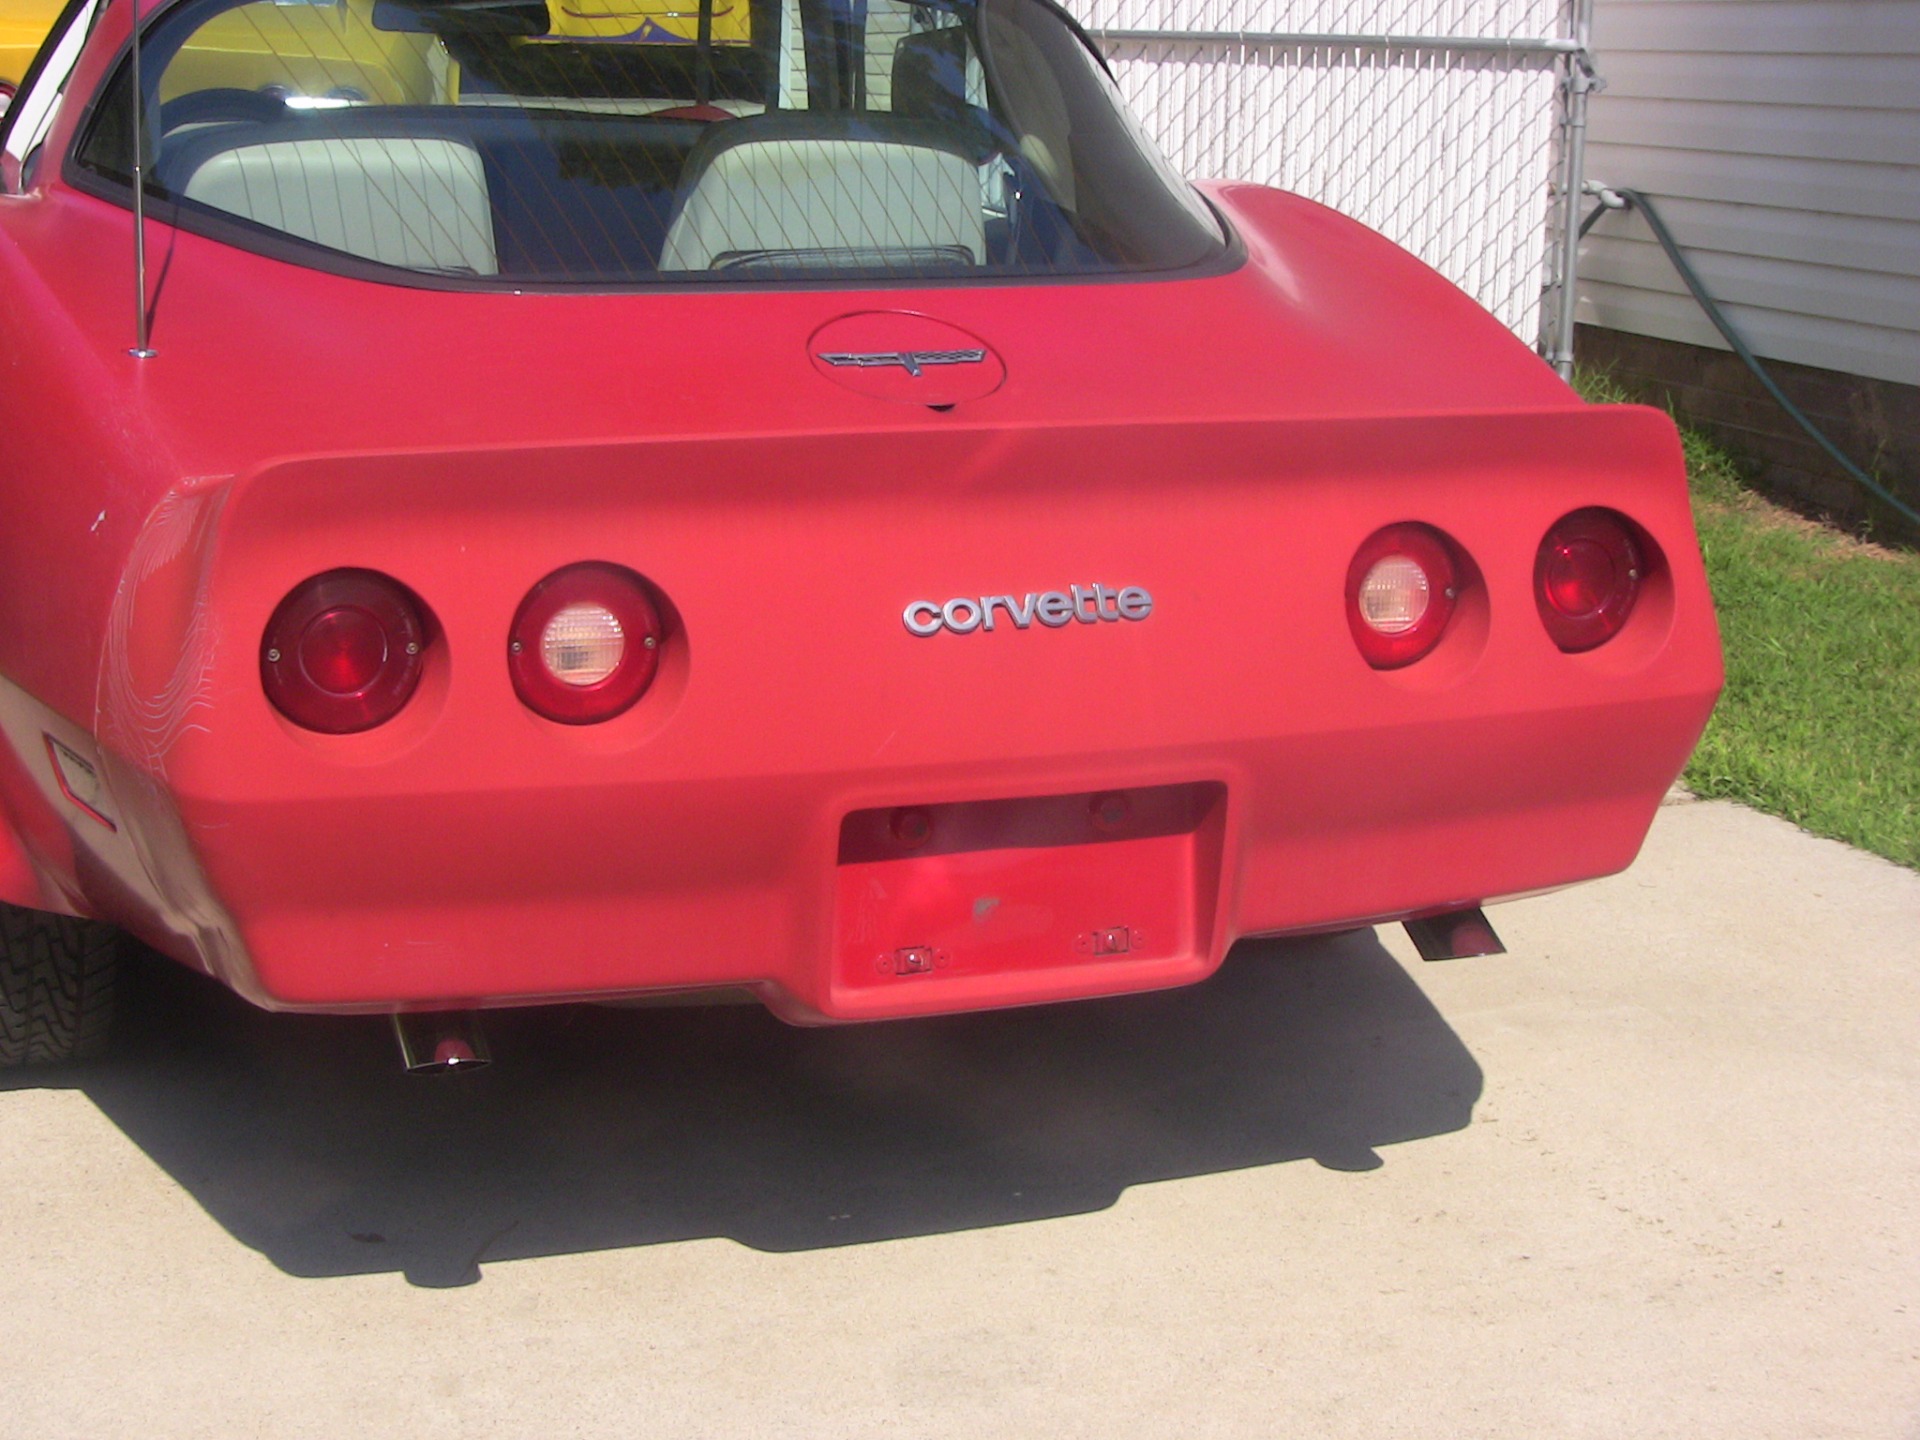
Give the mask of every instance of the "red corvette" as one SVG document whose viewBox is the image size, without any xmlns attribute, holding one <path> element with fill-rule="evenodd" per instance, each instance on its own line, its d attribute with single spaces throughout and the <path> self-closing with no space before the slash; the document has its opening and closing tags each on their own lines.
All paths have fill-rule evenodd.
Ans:
<svg viewBox="0 0 1920 1440">
<path fill-rule="evenodd" d="M 65 1058 L 100 1042 L 123 931 L 274 1010 L 393 1013 L 430 1063 L 474 1056 L 464 1031 L 418 1018 L 526 1003 L 744 989 L 799 1023 L 916 1015 L 1151 990 L 1207 977 L 1237 938 L 1409 921 L 1430 955 L 1488 948 L 1478 906 L 1624 868 L 1707 719 L 1722 669 L 1673 426 L 1651 410 L 1589 407 L 1458 290 L 1357 223 L 1283 192 L 1181 182 L 1126 116 L 1096 53 L 1052 0 L 759 0 L 725 13 L 551 10 L 545 0 L 144 0 L 134 45 L 134 0 L 73 0 L 0 129 L 0 518 L 0 1064 Z"/>
</svg>

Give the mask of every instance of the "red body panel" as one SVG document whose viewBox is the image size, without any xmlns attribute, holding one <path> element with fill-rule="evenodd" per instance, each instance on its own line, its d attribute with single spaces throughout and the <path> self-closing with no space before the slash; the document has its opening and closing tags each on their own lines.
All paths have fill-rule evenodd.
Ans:
<svg viewBox="0 0 1920 1440">
<path fill-rule="evenodd" d="M 1464 296 L 1368 231 L 1304 200 L 1242 186 L 1214 192 L 1248 251 L 1244 265 L 1212 279 L 607 295 L 460 293 L 382 285 L 315 272 L 153 223 L 155 359 L 132 359 L 130 215 L 53 180 L 0 202 L 0 423 L 10 440 L 0 495 L 1 894 L 114 919 L 270 1007 L 343 1010 L 488 1004 L 738 983 L 797 1020 L 870 1018 L 1146 989 L 1204 977 L 1239 935 L 1364 923 L 1560 885 L 1626 866 L 1704 723 L 1721 680 L 1718 647 L 1672 426 L 1654 411 L 1588 408 Z M 304 578 L 342 565 L 385 571 L 426 602 L 438 631 L 419 692 L 394 722 L 359 735 L 306 734 L 271 709 L 259 683 L 259 637 L 276 604 Z M 670 605 L 658 681 L 635 708 L 604 725 L 556 726 L 518 702 L 504 651 L 515 608 L 543 575 L 590 558 L 642 574 Z M 1368 534 L 1396 520 L 1435 525 L 1478 573 L 1438 651 L 1404 671 L 1373 671 L 1356 652 L 1343 605 L 1347 565 Z M 1531 566 L 1546 528 L 1585 505 L 1629 515 L 1661 552 L 1624 634 L 1592 654 L 1561 654 L 1535 615 Z M 1006 370 L 999 388 L 942 411 L 857 392 L 821 371 L 809 339 L 839 315 L 909 310 L 981 337 Z M 1146 620 L 914 636 L 900 622 L 906 603 L 1098 585 L 1151 591 Z M 112 829 L 68 801 L 47 761 L 46 734 L 98 758 Z M 850 841 L 850 815 L 927 807 L 939 823 L 925 848 Z M 1076 834 L 1073 803 L 1119 793 L 1126 818 Z"/>
</svg>

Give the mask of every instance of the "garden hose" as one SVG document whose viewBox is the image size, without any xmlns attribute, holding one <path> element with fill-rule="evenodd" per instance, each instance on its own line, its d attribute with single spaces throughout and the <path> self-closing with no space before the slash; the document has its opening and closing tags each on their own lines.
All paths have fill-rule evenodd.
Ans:
<svg viewBox="0 0 1920 1440">
<path fill-rule="evenodd" d="M 1617 188 L 1610 192 L 1626 202 L 1624 207 L 1611 205 L 1604 200 L 1582 222 L 1579 233 L 1584 237 L 1603 214 L 1614 208 L 1635 208 L 1643 214 L 1656 239 L 1693 296 L 1723 338 L 1771 396 L 1850 478 L 1916 527 L 1920 527 L 1920 512 L 1899 500 L 1852 461 L 1787 397 L 1733 327 L 1703 284 L 1647 196 L 1633 189 Z"/>
</svg>

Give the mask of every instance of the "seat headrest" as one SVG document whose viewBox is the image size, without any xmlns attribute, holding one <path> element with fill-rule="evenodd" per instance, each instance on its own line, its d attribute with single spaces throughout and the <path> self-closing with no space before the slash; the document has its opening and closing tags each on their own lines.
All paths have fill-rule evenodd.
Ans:
<svg viewBox="0 0 1920 1440">
<path fill-rule="evenodd" d="M 960 26 L 909 34 L 896 47 L 892 80 L 892 102 L 895 115 L 953 123 L 971 122 L 973 111 L 968 99 L 967 71 L 970 54 L 967 31 Z"/>
<path fill-rule="evenodd" d="M 748 146 L 782 142 L 818 141 L 883 144 L 924 148 L 972 158 L 971 137 L 953 125 L 883 113 L 827 112 L 782 110 L 747 116 L 708 126 L 690 151 L 677 186 L 683 197 L 696 190 L 705 173 L 722 154 Z"/>
</svg>

